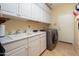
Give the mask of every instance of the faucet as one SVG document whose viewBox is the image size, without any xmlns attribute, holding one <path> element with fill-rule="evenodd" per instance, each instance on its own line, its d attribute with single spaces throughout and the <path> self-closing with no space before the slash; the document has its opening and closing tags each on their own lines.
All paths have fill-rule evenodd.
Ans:
<svg viewBox="0 0 79 59">
<path fill-rule="evenodd" d="M 15 34 L 19 34 L 20 33 L 20 29 L 16 30 Z"/>
</svg>

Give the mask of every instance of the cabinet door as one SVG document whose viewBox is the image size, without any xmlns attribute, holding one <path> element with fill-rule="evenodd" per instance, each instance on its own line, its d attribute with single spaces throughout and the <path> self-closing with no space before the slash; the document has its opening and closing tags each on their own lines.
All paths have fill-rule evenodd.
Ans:
<svg viewBox="0 0 79 59">
<path fill-rule="evenodd" d="M 41 54 L 46 48 L 46 37 L 42 37 L 40 38 L 41 40 L 40 44 L 41 46 Z"/>
<path fill-rule="evenodd" d="M 20 3 L 19 6 L 19 10 L 20 8 L 19 13 L 22 17 L 28 18 L 26 19 L 31 19 L 32 17 L 31 13 L 32 15 L 32 7 L 31 3 Z"/>
<path fill-rule="evenodd" d="M 1 4 L 2 6 L 1 5 L 2 10 L 15 14 L 18 14 L 18 4 L 16 3 L 5 3 Z"/>
<path fill-rule="evenodd" d="M 41 13 L 41 21 L 44 22 L 44 10 L 42 8 Z"/>
<path fill-rule="evenodd" d="M 5 3 L 0 3 L 0 8 L 1 10 L 5 10 Z"/>
<path fill-rule="evenodd" d="M 43 22 L 47 23 L 46 22 L 47 18 L 47 14 L 43 9 L 42 19 L 43 17 Z"/>
<path fill-rule="evenodd" d="M 39 56 L 40 54 L 40 42 L 37 38 L 37 40 L 35 40 L 29 43 L 29 56 Z"/>
<path fill-rule="evenodd" d="M 50 16 L 49 13 L 46 12 L 46 21 L 48 24 L 50 20 Z"/>
<path fill-rule="evenodd" d="M 27 56 L 27 54 L 28 48 L 26 48 L 23 46 L 24 47 L 19 47 L 7 53 L 6 52 L 6 56 Z"/>
<path fill-rule="evenodd" d="M 48 18 L 48 22 L 49 24 L 52 18 L 52 14 L 50 13 L 49 12 Z"/>
<path fill-rule="evenodd" d="M 32 19 L 36 21 L 41 21 L 41 12 L 40 7 L 36 4 L 32 3 Z"/>
</svg>

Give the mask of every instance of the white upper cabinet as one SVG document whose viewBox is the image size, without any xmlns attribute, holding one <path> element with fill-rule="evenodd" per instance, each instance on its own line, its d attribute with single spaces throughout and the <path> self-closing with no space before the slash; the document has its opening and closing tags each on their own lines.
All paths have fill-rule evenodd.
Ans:
<svg viewBox="0 0 79 59">
<path fill-rule="evenodd" d="M 18 14 L 18 4 L 16 3 L 1 3 L 1 9 L 4 11 L 14 14 Z"/>
<path fill-rule="evenodd" d="M 41 21 L 41 8 L 38 7 L 40 6 L 35 5 L 37 4 L 32 3 L 32 19 L 36 21 Z"/>
<path fill-rule="evenodd" d="M 48 23 L 49 18 L 48 20 L 48 13 L 47 15 L 46 11 L 42 10 L 42 21 L 46 23 Z"/>
<path fill-rule="evenodd" d="M 41 6 L 41 21 L 45 23 L 50 23 L 51 18 L 50 14 L 51 16 L 51 10 L 49 10 L 49 9 L 46 5 L 41 3 L 42 4 L 37 4 L 40 8 Z"/>
<path fill-rule="evenodd" d="M 4 3 L 0 3 L 0 8 L 1 10 L 5 10 L 5 4 Z"/>
<path fill-rule="evenodd" d="M 51 16 L 50 18 L 51 13 L 51 9 L 50 11 L 49 9 L 45 4 L 39 3 L 0 3 L 1 7 L 1 10 L 6 12 L 4 12 L 4 13 L 8 12 L 10 16 L 11 15 L 15 16 L 13 15 L 18 16 L 19 16 L 26 19 L 40 22 L 45 23 L 49 23 Z"/>
<path fill-rule="evenodd" d="M 51 14 L 47 13 L 46 14 L 46 22 L 49 23 L 50 23 L 51 18 Z"/>
<path fill-rule="evenodd" d="M 43 6 L 43 4 L 41 5 L 32 3 L 32 19 L 36 21 L 47 23 L 49 23 L 50 19 L 50 14 L 51 16 L 49 9 L 47 10 L 45 10 L 46 5 L 43 9 L 44 4 Z"/>
<path fill-rule="evenodd" d="M 32 4 L 30 3 L 20 3 L 19 6 L 19 14 L 23 17 L 29 19 L 33 18 L 32 17 Z"/>
</svg>

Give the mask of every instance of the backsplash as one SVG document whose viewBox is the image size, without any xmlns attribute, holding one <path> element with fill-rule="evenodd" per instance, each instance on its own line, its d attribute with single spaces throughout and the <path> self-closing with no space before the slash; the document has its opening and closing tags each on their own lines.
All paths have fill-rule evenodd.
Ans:
<svg viewBox="0 0 79 59">
<path fill-rule="evenodd" d="M 10 20 L 6 22 L 5 21 L 6 33 L 10 33 L 18 30 L 18 29 L 23 30 L 27 29 L 27 28 L 29 25 L 31 29 L 46 29 L 50 27 L 48 26 L 50 25 L 41 23 L 30 21 L 25 21 L 14 19 L 12 19 Z"/>
</svg>

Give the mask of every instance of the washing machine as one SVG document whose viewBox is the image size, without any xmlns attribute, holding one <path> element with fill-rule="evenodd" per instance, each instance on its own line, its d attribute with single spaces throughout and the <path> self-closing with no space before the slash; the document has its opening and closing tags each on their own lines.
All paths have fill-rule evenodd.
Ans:
<svg viewBox="0 0 79 59">
<path fill-rule="evenodd" d="M 46 35 L 47 39 L 46 38 L 47 45 L 47 49 L 51 51 L 52 50 L 55 48 L 58 41 L 58 33 L 57 29 L 50 29 L 46 31 Z"/>
</svg>

